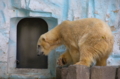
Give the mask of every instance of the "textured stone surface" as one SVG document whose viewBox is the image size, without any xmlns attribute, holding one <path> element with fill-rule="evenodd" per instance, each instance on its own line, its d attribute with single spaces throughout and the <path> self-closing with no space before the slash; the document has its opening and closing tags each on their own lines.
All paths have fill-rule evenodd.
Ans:
<svg viewBox="0 0 120 79">
<path fill-rule="evenodd" d="M 69 72 L 68 73 L 68 68 L 63 68 L 57 67 L 56 72 L 56 79 L 66 79 L 67 75 Z"/>
<path fill-rule="evenodd" d="M 120 79 L 120 66 L 117 71 L 117 75 L 116 78 L 119 79 Z"/>
<path fill-rule="evenodd" d="M 56 79 L 89 79 L 90 77 L 90 73 L 89 69 L 90 71 L 89 67 L 84 66 L 80 65 L 82 66 L 78 65 L 72 65 L 66 68 L 60 68 L 58 67 L 56 71 Z"/>
<path fill-rule="evenodd" d="M 96 66 L 90 67 L 90 68 L 85 66 L 79 65 L 71 65 L 71 66 L 64 68 L 57 67 L 56 71 L 57 75 L 56 73 L 56 79 L 120 79 L 120 68 L 117 67 L 119 66 Z"/>
<path fill-rule="evenodd" d="M 62 68 L 58 67 L 56 69 L 56 79 L 61 79 L 62 75 L 61 74 Z"/>
<path fill-rule="evenodd" d="M 7 69 L 7 63 L 5 62 L 0 62 L 0 79 L 4 78 L 2 79 L 4 79 L 8 78 Z"/>
<path fill-rule="evenodd" d="M 69 67 L 68 68 L 68 73 L 66 79 L 89 79 L 90 78 L 90 74 L 89 67 L 84 66 L 80 65 L 75 65 L 77 66 L 73 65 Z"/>
<path fill-rule="evenodd" d="M 113 66 L 95 66 L 91 68 L 91 79 L 115 79 L 116 77 L 116 73 L 117 67 Z"/>
<path fill-rule="evenodd" d="M 68 73 L 68 68 L 63 68 L 62 71 L 61 75 L 62 73 L 62 79 L 67 79 L 67 76 L 66 76 Z"/>
</svg>

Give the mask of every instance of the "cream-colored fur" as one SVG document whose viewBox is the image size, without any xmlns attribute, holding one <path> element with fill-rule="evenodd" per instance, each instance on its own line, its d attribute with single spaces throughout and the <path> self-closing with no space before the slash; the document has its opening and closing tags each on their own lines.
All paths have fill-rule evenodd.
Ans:
<svg viewBox="0 0 120 79">
<path fill-rule="evenodd" d="M 56 48 L 57 47 L 61 45 L 65 45 L 67 47 L 67 51 L 63 54 L 62 54 L 58 60 L 58 64 L 62 66 L 65 65 L 76 64 L 80 65 L 84 65 L 89 66 L 95 61 L 97 62 L 96 65 L 103 66 L 107 65 L 106 64 L 106 61 L 108 57 L 111 53 L 113 48 L 113 42 L 114 42 L 112 33 L 109 26 L 104 22 L 98 19 L 94 18 L 85 18 L 87 19 L 83 19 L 74 21 L 65 21 L 60 24 L 50 31 L 44 34 L 40 37 L 38 41 L 38 45 L 40 45 L 42 50 L 46 56 L 47 55 L 48 55 L 51 50 Z"/>
</svg>

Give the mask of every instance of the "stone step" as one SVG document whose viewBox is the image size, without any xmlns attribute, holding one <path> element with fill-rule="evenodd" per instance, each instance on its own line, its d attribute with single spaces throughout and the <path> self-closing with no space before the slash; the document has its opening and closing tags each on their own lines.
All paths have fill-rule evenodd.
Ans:
<svg viewBox="0 0 120 79">
<path fill-rule="evenodd" d="M 56 79 L 116 79 L 116 78 L 120 79 L 120 68 L 119 68 L 116 66 L 98 66 L 88 67 L 81 65 L 72 65 L 68 67 L 62 67 L 64 68 L 57 67 L 56 72 Z"/>
</svg>

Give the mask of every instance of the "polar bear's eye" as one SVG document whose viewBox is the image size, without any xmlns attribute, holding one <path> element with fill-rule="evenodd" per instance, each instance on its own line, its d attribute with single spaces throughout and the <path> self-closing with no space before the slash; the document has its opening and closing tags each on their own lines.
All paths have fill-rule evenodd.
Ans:
<svg viewBox="0 0 120 79">
<path fill-rule="evenodd" d="M 39 48 L 42 46 L 38 45 L 38 49 Z"/>
</svg>

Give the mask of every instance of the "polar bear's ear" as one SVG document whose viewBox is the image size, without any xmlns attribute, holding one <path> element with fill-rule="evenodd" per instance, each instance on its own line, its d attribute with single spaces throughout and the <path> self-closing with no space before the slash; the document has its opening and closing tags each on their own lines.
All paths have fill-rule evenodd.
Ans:
<svg viewBox="0 0 120 79">
<path fill-rule="evenodd" d="M 46 37 L 44 36 L 42 36 L 41 39 L 42 41 L 46 41 Z"/>
<path fill-rule="evenodd" d="M 45 39 L 46 38 L 42 37 L 42 40 L 45 41 Z"/>
</svg>

